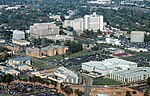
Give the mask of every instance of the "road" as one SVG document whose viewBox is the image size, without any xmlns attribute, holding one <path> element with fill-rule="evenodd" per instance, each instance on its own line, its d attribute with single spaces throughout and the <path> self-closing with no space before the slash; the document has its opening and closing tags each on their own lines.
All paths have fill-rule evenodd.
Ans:
<svg viewBox="0 0 150 96">
<path fill-rule="evenodd" d="M 93 80 L 89 77 L 80 73 L 79 74 L 83 79 L 83 85 L 79 86 L 80 87 L 84 87 L 84 96 L 90 96 L 90 94 L 92 86 Z M 73 86 L 72 85 L 72 87 L 73 87 Z"/>
</svg>

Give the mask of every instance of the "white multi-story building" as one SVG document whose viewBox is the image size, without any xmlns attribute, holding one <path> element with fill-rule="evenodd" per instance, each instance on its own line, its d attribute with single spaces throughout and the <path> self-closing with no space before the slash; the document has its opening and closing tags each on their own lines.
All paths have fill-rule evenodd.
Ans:
<svg viewBox="0 0 150 96">
<path fill-rule="evenodd" d="M 75 31 L 83 31 L 84 27 L 84 22 L 83 18 L 77 18 L 79 19 L 71 20 L 65 20 L 63 26 L 65 27 L 69 27 L 70 26 L 71 28 L 72 26 Z"/>
<path fill-rule="evenodd" d="M 35 23 L 34 25 L 30 26 L 30 32 L 29 30 L 30 36 L 34 37 L 38 38 L 36 37 L 45 38 L 45 36 L 58 35 L 59 33 L 59 27 L 55 25 L 57 24 L 52 23 Z"/>
<path fill-rule="evenodd" d="M 15 30 L 13 32 L 13 38 L 11 38 L 17 40 L 24 39 L 25 39 L 25 33 L 23 31 Z"/>
<path fill-rule="evenodd" d="M 95 1 L 89 1 L 89 3 L 100 4 L 111 4 L 111 0 L 99 0 Z"/>
<path fill-rule="evenodd" d="M 113 71 L 110 75 L 110 79 L 111 78 L 118 81 L 129 83 L 138 81 L 145 80 L 149 77 L 150 77 L 150 67 L 138 67 L 133 69 L 120 71 L 114 72 Z"/>
<path fill-rule="evenodd" d="M 144 36 L 145 32 L 141 31 L 132 31 L 131 34 L 131 42 L 144 42 Z"/>
<path fill-rule="evenodd" d="M 84 23 L 85 29 L 96 31 L 98 30 L 103 31 L 103 16 L 101 15 L 96 15 L 96 13 L 91 14 L 93 15 L 85 15 L 84 18 Z"/>
<path fill-rule="evenodd" d="M 100 73 L 105 76 L 106 75 L 115 71 L 123 70 L 127 70 L 130 69 L 135 68 L 137 67 L 137 63 L 128 61 L 122 59 L 114 58 L 109 58 L 111 59 L 106 59 L 103 61 L 93 61 L 82 63 L 82 69 L 87 71 L 90 72 L 95 72 Z"/>
</svg>

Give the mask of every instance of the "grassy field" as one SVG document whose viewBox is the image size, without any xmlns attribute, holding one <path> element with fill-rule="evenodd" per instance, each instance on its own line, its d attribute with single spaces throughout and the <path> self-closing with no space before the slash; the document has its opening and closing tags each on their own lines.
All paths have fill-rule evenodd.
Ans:
<svg viewBox="0 0 150 96">
<path fill-rule="evenodd" d="M 43 61 L 48 61 L 56 59 L 54 60 L 60 60 L 64 58 L 73 57 L 83 56 L 91 54 L 91 52 L 85 51 L 79 51 L 79 52 L 71 54 L 71 55 L 64 54 L 62 55 L 57 55 L 49 57 L 41 58 L 39 59 Z"/>
<path fill-rule="evenodd" d="M 42 68 L 48 68 L 48 66 L 43 64 L 42 63 L 33 61 L 32 65 L 35 67 Z"/>
<path fill-rule="evenodd" d="M 94 78 L 93 80 L 93 84 L 96 85 L 121 85 L 122 83 L 108 78 Z"/>
<path fill-rule="evenodd" d="M 79 51 L 79 52 L 66 56 L 69 57 L 74 57 L 83 56 L 91 54 L 91 52 L 85 51 Z"/>
</svg>

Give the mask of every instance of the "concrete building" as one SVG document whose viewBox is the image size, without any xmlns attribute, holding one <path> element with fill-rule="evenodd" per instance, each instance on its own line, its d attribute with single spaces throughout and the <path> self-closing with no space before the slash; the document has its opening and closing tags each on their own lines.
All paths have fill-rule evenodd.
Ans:
<svg viewBox="0 0 150 96">
<path fill-rule="evenodd" d="M 115 72 L 113 72 L 110 74 L 110 78 L 114 79 L 115 80 L 127 83 L 136 82 L 137 81 L 146 80 L 149 76 L 150 78 L 150 68 L 148 67 L 139 67 L 132 69 L 128 70 L 124 70 Z"/>
<path fill-rule="evenodd" d="M 120 46 L 121 44 L 121 40 L 110 38 L 106 38 L 105 40 L 107 44 L 110 44 Z"/>
<path fill-rule="evenodd" d="M 6 74 L 17 75 L 21 74 L 20 73 L 19 71 L 12 69 L 14 68 L 4 66 L 0 66 L 0 70 Z"/>
<path fill-rule="evenodd" d="M 42 57 L 42 54 L 39 48 L 32 48 L 28 47 L 27 49 L 26 47 L 26 55 L 28 56 L 40 58 Z"/>
<path fill-rule="evenodd" d="M 45 38 L 50 39 L 56 42 L 57 41 L 62 41 L 60 42 L 69 41 L 73 41 L 74 39 L 74 37 L 65 35 L 57 35 L 53 36 L 48 36 Z"/>
<path fill-rule="evenodd" d="M 20 71 L 33 70 L 31 69 L 33 68 L 28 65 L 24 63 L 20 64 L 18 64 L 14 66 L 14 68 L 20 70 Z"/>
<path fill-rule="evenodd" d="M 12 39 L 18 40 L 25 39 L 25 33 L 23 31 L 15 30 L 13 32 L 13 38 Z"/>
<path fill-rule="evenodd" d="M 111 0 L 99 0 L 95 1 L 90 1 L 87 3 L 99 4 L 111 4 Z"/>
<path fill-rule="evenodd" d="M 13 43 L 21 46 L 25 46 L 30 45 L 30 42 L 29 42 L 25 40 L 17 40 L 13 39 L 12 42 Z"/>
<path fill-rule="evenodd" d="M 59 33 L 59 27 L 55 25 L 57 24 L 51 23 L 35 23 L 34 25 L 30 26 L 30 32 L 29 32 L 31 37 L 40 38 L 38 37 L 43 38 L 45 38 L 45 36 L 58 35 Z"/>
<path fill-rule="evenodd" d="M 29 56 L 40 58 L 43 56 L 52 56 L 56 55 L 65 54 L 67 52 L 68 48 L 67 46 L 51 45 L 53 46 L 49 46 L 45 47 L 38 49 L 40 48 L 26 48 L 26 55 Z"/>
<path fill-rule="evenodd" d="M 31 59 L 28 57 L 18 57 L 14 58 L 10 58 L 7 62 L 8 65 L 13 66 L 17 64 L 20 64 L 24 63 L 28 65 L 31 65 Z"/>
<path fill-rule="evenodd" d="M 116 58 L 112 58 L 110 59 L 106 59 L 103 61 L 91 61 L 83 63 L 82 64 L 82 69 L 85 70 L 89 72 L 95 72 L 100 73 L 104 76 L 112 72 L 122 70 L 126 70 L 130 69 L 135 68 L 137 67 L 137 63 L 124 60 Z"/>
<path fill-rule="evenodd" d="M 63 24 L 63 27 L 70 27 L 68 26 L 73 27 L 74 30 L 78 32 L 79 31 L 83 31 L 84 29 L 84 22 L 83 18 L 77 18 L 79 19 L 71 20 L 65 20 Z"/>
<path fill-rule="evenodd" d="M 82 48 L 86 50 L 90 50 L 95 46 L 92 44 L 82 44 Z"/>
<path fill-rule="evenodd" d="M 71 83 L 75 84 L 79 84 L 79 76 L 75 73 L 73 71 L 66 69 L 68 68 L 63 67 L 59 67 L 54 73 L 57 77 L 58 76 L 59 79 L 57 80 L 63 79 L 63 82 Z"/>
<path fill-rule="evenodd" d="M 56 55 L 65 54 L 67 52 L 68 48 L 69 47 L 64 46 L 55 45 L 51 46 L 41 48 L 41 51 L 43 55 L 53 56 Z"/>
<path fill-rule="evenodd" d="M 34 75 L 38 76 L 42 78 L 47 78 L 54 81 L 60 83 L 58 84 L 65 82 L 65 83 L 80 84 L 81 83 L 80 80 L 81 79 L 78 74 L 77 74 L 72 71 L 67 69 L 68 68 L 62 67 L 58 67 L 60 68 L 55 68 L 42 71 L 31 72 L 32 75 Z"/>
<path fill-rule="evenodd" d="M 126 48 L 129 50 L 139 52 L 148 52 L 148 49 L 144 48 L 138 48 L 133 47 L 129 48 Z"/>
<path fill-rule="evenodd" d="M 131 34 L 131 42 L 144 42 L 144 36 L 145 32 L 141 31 L 132 31 Z"/>
<path fill-rule="evenodd" d="M 93 15 L 85 15 L 84 17 L 84 21 L 85 31 L 86 29 L 96 31 L 98 30 L 103 31 L 103 16 L 101 15 L 96 15 L 96 13 L 91 14 Z"/>
</svg>

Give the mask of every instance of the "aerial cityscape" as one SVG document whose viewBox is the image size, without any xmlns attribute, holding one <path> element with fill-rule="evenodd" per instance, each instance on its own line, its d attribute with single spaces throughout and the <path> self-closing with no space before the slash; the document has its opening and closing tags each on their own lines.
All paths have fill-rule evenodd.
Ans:
<svg viewBox="0 0 150 96">
<path fill-rule="evenodd" d="M 150 0 L 0 0 L 0 96 L 150 96 Z"/>
</svg>

